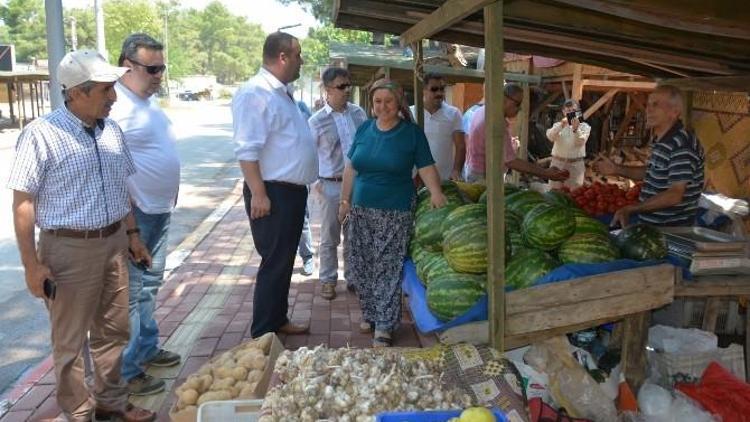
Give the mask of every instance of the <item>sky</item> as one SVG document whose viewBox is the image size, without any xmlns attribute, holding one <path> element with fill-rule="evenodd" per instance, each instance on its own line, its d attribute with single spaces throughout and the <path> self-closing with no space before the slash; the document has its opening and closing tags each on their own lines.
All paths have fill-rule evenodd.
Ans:
<svg viewBox="0 0 750 422">
<path fill-rule="evenodd" d="M 234 14 L 247 17 L 250 22 L 261 24 L 265 32 L 272 32 L 283 26 L 301 24 L 300 27 L 285 29 L 285 31 L 299 38 L 305 38 L 310 27 L 319 26 L 314 17 L 306 12 L 299 6 L 295 4 L 287 6 L 283 6 L 275 0 L 219 0 Z M 61 0 L 64 8 L 93 6 L 94 0 Z M 181 4 L 187 8 L 202 9 L 211 1 L 207 0 L 181 0 Z"/>
</svg>

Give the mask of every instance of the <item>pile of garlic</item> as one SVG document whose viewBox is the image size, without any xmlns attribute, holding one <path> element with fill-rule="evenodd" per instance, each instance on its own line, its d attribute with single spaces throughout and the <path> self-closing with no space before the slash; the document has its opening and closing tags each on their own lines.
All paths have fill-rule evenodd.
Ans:
<svg viewBox="0 0 750 422">
<path fill-rule="evenodd" d="M 394 352 L 380 352 L 369 349 L 330 349 L 319 346 L 313 349 L 303 348 L 293 352 L 286 351 L 278 358 L 275 368 L 281 382 L 269 391 L 264 401 L 261 422 L 282 421 L 314 421 L 325 419 L 343 422 L 373 421 L 373 415 L 384 411 L 464 408 L 471 405 L 471 397 L 458 390 L 447 390 L 441 384 L 442 365 L 438 362 L 418 360 L 411 361 Z"/>
<path fill-rule="evenodd" d="M 198 372 L 189 376 L 183 384 L 175 390 L 178 398 L 175 411 L 194 410 L 204 402 L 219 400 L 242 399 L 256 398 L 254 394 L 258 383 L 261 379 L 267 362 L 272 340 L 274 334 L 270 333 L 259 338 L 240 345 L 220 355 L 200 368 Z"/>
</svg>

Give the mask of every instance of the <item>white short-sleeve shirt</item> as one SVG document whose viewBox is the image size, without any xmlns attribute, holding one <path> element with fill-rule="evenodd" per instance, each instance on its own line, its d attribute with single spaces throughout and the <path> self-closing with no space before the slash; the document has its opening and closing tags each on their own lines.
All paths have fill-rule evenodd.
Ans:
<svg viewBox="0 0 750 422">
<path fill-rule="evenodd" d="M 455 107 L 444 102 L 438 110 L 433 114 L 424 109 L 424 130 L 429 143 L 430 149 L 442 181 L 450 178 L 453 169 L 455 157 L 453 138 L 453 133 L 458 132 L 463 133 L 462 118 L 461 112 Z M 416 110 L 414 106 L 411 106 L 411 114 L 416 117 Z"/>
</svg>

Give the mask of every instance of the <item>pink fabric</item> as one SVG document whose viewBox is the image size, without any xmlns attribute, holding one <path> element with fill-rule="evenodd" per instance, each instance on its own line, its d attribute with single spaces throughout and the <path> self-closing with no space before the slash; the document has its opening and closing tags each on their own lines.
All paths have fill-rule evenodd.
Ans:
<svg viewBox="0 0 750 422">
<path fill-rule="evenodd" d="M 485 165 L 485 109 L 483 105 L 481 108 L 477 109 L 473 116 L 470 124 L 468 138 L 466 142 L 467 151 L 466 156 L 466 162 L 470 170 L 475 173 L 483 174 L 486 172 Z M 505 161 L 506 167 L 508 163 L 516 158 L 516 153 L 513 144 L 510 128 L 510 124 L 506 119 L 504 143 Z"/>
</svg>

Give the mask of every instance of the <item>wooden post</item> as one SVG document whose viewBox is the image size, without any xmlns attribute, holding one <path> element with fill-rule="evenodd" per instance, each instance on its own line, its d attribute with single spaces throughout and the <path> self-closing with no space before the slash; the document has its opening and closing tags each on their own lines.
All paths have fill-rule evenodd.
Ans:
<svg viewBox="0 0 750 422">
<path fill-rule="evenodd" d="M 418 125 L 424 130 L 424 109 L 422 88 L 423 58 L 423 51 L 422 40 L 418 40 L 413 46 L 414 52 L 414 93 L 415 117 Z"/>
<path fill-rule="evenodd" d="M 650 323 L 650 311 L 646 311 L 627 317 L 623 322 L 623 345 L 621 358 L 622 366 L 622 370 L 632 390 L 637 392 L 645 379 L 646 373 L 646 348 L 648 337 L 648 330 Z"/>
<path fill-rule="evenodd" d="M 486 163 L 486 175 L 488 194 L 488 263 L 489 320 L 491 346 L 500 351 L 505 350 L 505 329 L 504 230 L 504 176 L 505 172 L 504 155 L 505 130 L 504 103 L 504 67 L 503 58 L 504 54 L 503 35 L 503 0 L 484 7 L 485 61 L 486 88 L 485 97 L 486 129 L 485 133 Z"/>
<path fill-rule="evenodd" d="M 688 91 L 683 93 L 684 97 L 684 102 L 683 106 L 682 119 L 686 129 L 691 130 L 693 129 L 693 109 L 694 91 Z"/>
<path fill-rule="evenodd" d="M 576 63 L 573 67 L 573 77 L 571 97 L 576 101 L 580 102 L 582 98 L 583 92 L 582 64 Z"/>
<path fill-rule="evenodd" d="M 16 117 L 14 111 L 14 93 L 15 91 L 11 82 L 6 83 L 8 94 L 9 108 L 11 123 L 15 123 L 16 121 Z"/>
</svg>

